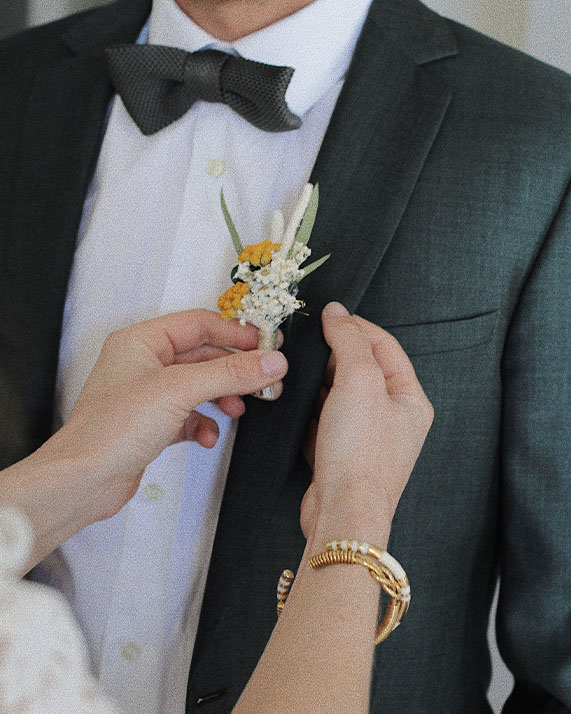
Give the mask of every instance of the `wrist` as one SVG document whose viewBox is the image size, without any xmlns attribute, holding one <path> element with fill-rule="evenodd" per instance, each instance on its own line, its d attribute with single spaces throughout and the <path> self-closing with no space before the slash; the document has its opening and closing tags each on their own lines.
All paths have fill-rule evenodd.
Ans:
<svg viewBox="0 0 571 714">
<path fill-rule="evenodd" d="M 354 492 L 344 497 L 337 497 L 334 501 L 324 502 L 318 506 L 313 526 L 308 535 L 308 545 L 316 549 L 322 549 L 326 543 L 332 540 L 345 538 L 368 542 L 384 549 L 387 547 L 394 511 L 383 499 L 371 499 L 364 497 L 358 497 Z"/>
<path fill-rule="evenodd" d="M 89 491 L 92 480 L 88 465 L 71 453 L 62 450 L 52 441 L 53 437 L 25 459 L 12 467 L 4 484 L 7 496 L 15 506 L 25 511 L 32 523 L 37 540 L 54 541 L 53 549 L 76 533 L 97 520 L 93 506 L 98 503 L 95 495 L 90 497 Z"/>
</svg>

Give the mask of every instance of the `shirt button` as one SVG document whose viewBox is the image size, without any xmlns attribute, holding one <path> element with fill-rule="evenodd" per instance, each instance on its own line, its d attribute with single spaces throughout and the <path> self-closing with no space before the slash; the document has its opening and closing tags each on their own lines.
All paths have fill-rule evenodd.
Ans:
<svg viewBox="0 0 571 714">
<path fill-rule="evenodd" d="M 226 165 L 224 161 L 220 159 L 213 159 L 208 162 L 206 169 L 207 173 L 212 177 L 216 178 L 222 176 L 226 169 Z"/>
<path fill-rule="evenodd" d="M 147 500 L 153 502 L 157 502 L 163 499 L 165 494 L 164 490 L 158 484 L 154 483 L 150 483 L 144 486 L 143 492 Z"/>
<path fill-rule="evenodd" d="M 121 647 L 120 653 L 123 658 L 128 661 L 135 661 L 139 659 L 141 653 L 140 649 L 136 643 L 132 642 L 127 642 Z"/>
</svg>

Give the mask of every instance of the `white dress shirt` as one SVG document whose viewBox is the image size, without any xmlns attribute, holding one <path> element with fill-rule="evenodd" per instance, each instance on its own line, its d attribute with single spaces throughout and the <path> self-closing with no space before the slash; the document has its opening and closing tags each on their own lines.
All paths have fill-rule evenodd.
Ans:
<svg viewBox="0 0 571 714">
<path fill-rule="evenodd" d="M 229 286 L 230 271 L 237 258 L 220 209 L 221 187 L 244 244 L 265 239 L 274 209 L 282 208 L 287 218 L 310 174 L 371 0 L 317 0 L 288 18 L 228 45 L 213 38 L 191 21 L 172 0 L 154 0 L 148 27 L 148 41 L 193 51 L 209 47 L 237 53 L 247 58 L 296 69 L 285 98 L 291 110 L 304 120 L 300 130 L 276 134 L 259 131 L 225 105 L 197 102 L 183 118 L 150 137 L 143 137 L 118 98 L 114 99 L 99 159 L 85 205 L 66 302 L 58 372 L 56 425 L 65 421 L 109 331 L 168 312 L 198 307 L 216 309 L 217 296 Z M 65 543 L 43 566 L 45 579 L 57 584 L 68 597 L 88 641 L 95 673 L 126 714 L 184 714 L 188 673 L 219 510 L 237 424 L 209 403 L 200 408 L 215 418 L 221 428 L 217 447 L 209 451 L 191 443 L 171 446 L 147 468 L 136 497 L 112 519 L 92 525 Z"/>
</svg>

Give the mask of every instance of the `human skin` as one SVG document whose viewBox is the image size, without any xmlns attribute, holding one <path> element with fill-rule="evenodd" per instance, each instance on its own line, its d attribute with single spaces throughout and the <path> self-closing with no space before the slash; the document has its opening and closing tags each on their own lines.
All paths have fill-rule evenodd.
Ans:
<svg viewBox="0 0 571 714">
<path fill-rule="evenodd" d="M 198 25 L 210 34 L 223 41 L 231 42 L 270 25 L 294 13 L 313 2 L 313 0 L 175 0 L 180 8 Z"/>
<path fill-rule="evenodd" d="M 357 539 L 385 548 L 394 512 L 432 422 L 432 408 L 416 378 L 413 367 L 396 340 L 379 327 L 348 313 L 338 302 L 326 307 L 322 317 L 324 337 L 333 351 L 306 450 L 315 475 L 301 507 L 301 524 L 308 542 L 291 595 L 262 657 L 233 714 L 264 714 L 282 709 L 285 701 L 289 714 L 367 714 L 379 589 L 363 567 L 333 566 L 315 572 L 307 566 L 308 557 L 320 553 L 330 539 Z M 237 416 L 245 409 L 239 395 L 277 382 L 277 393 L 288 364 L 281 353 L 256 351 L 257 331 L 236 321 L 225 322 L 209 311 L 189 311 L 158 318 L 111 334 L 65 425 L 34 454 L 0 473 L 0 502 L 18 507 L 29 516 L 37 541 L 28 568 L 78 531 L 117 512 L 135 495 L 145 466 L 168 445 L 193 438 L 207 447 L 217 440 L 208 423 L 197 419 L 193 408 L 205 400 L 216 400 L 227 414 Z M 228 345 L 244 352 L 228 353 Z"/>
<path fill-rule="evenodd" d="M 229 417 L 238 417 L 245 411 L 240 395 L 251 393 L 273 384 L 276 397 L 282 392 L 281 379 L 287 371 L 287 362 L 282 353 L 257 351 L 257 329 L 250 325 L 242 327 L 237 320 L 224 322 L 218 314 L 203 309 L 172 314 L 112 333 L 107 339 L 97 362 L 81 392 L 66 424 L 30 456 L 0 473 L 0 502 L 18 507 L 28 515 L 35 534 L 35 546 L 25 572 L 69 538 L 92 523 L 109 518 L 118 512 L 136 493 L 145 467 L 169 445 L 184 440 L 194 440 L 208 449 L 215 445 L 218 435 L 217 423 L 193 410 L 204 401 L 215 401 Z M 237 353 L 228 352 L 227 347 L 244 351 Z"/>
<path fill-rule="evenodd" d="M 285 710 L 290 714 L 366 714 L 369 709 L 369 695 L 374 646 L 373 641 L 379 598 L 379 586 L 362 566 L 335 565 L 316 571 L 307 566 L 308 558 L 325 550 L 327 541 L 343 538 L 361 540 L 386 548 L 393 514 L 433 420 L 433 410 L 414 374 L 414 369 L 397 341 L 385 331 L 358 317 L 351 317 L 339 304 L 333 303 L 323 313 L 323 331 L 332 353 L 314 429 L 307 446 L 309 459 L 314 462 L 314 480 L 302 503 L 301 522 L 307 543 L 297 576 L 281 616 L 260 661 L 232 714 L 263 714 Z"/>
</svg>

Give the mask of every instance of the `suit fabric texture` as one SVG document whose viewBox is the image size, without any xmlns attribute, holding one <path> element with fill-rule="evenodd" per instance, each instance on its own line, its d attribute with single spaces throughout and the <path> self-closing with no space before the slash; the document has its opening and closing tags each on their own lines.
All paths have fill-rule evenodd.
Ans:
<svg viewBox="0 0 571 714">
<path fill-rule="evenodd" d="M 410 356 L 435 411 L 435 422 L 396 514 L 389 548 L 406 568 L 412 584 L 413 601 L 403 625 L 377 651 L 370 710 L 379 714 L 485 714 L 490 670 L 486 631 L 496 576 L 502 575 L 497 627 L 500 650 L 516 680 L 504 714 L 560 714 L 571 711 L 571 521 L 570 517 L 571 397 L 569 308 L 571 304 L 570 249 L 571 79 L 566 75 L 433 13 L 415 0 L 374 0 L 313 172 L 322 198 L 311 244 L 316 255 L 332 252 L 331 260 L 302 287 L 312 316 L 291 321 L 284 349 L 290 364 L 284 395 L 274 405 L 251 400 L 239 427 L 220 517 L 189 680 L 187 712 L 229 713 L 255 666 L 275 622 L 275 586 L 282 568 L 297 565 L 304 545 L 298 522 L 300 501 L 311 476 L 299 452 L 328 356 L 319 325 L 320 308 L 332 298 L 393 333 Z M 150 10 L 149 0 L 121 0 L 0 42 L 0 302 L 0 394 L 7 405 L 2 411 L 2 466 L 24 456 L 49 436 L 62 313 L 83 201 L 98 154 L 111 88 L 105 69 L 104 48 L 112 43 L 134 41 Z M 338 676 L 343 676 L 343 652 L 340 644 Z"/>
</svg>

